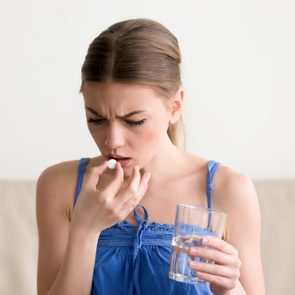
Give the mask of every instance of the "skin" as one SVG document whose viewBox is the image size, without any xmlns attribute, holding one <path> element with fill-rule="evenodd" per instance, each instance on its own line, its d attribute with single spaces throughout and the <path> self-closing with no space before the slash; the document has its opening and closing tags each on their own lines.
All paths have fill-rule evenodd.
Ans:
<svg viewBox="0 0 295 295">
<path fill-rule="evenodd" d="M 176 204 L 185 203 L 200 206 L 207 206 L 206 189 L 207 160 L 190 154 L 173 145 L 167 135 L 168 124 L 177 122 L 181 113 L 184 95 L 182 87 L 171 99 L 164 98 L 152 88 L 147 86 L 110 83 L 101 84 L 87 81 L 84 86 L 83 92 L 89 131 L 102 155 L 91 159 L 85 173 L 82 189 L 74 211 L 73 198 L 75 191 L 78 161 L 65 162 L 49 167 L 40 175 L 37 185 L 37 216 L 39 236 L 38 283 L 38 294 L 90 294 L 92 275 L 97 240 L 102 230 L 122 220 L 136 223 L 131 210 L 139 203 L 149 210 L 150 221 L 173 224 Z M 214 181 L 213 208 L 229 213 L 223 240 L 207 236 L 201 241 L 211 249 L 191 247 L 190 255 L 214 260 L 215 264 L 190 264 L 191 269 L 198 270 L 198 277 L 211 283 L 211 288 L 214 294 L 265 294 L 260 253 L 260 215 L 256 193 L 251 181 L 244 176 L 222 165 L 217 171 Z M 118 163 L 115 170 L 106 169 L 106 162 L 108 154 L 117 154 L 131 158 L 127 167 L 122 167 Z M 127 118 L 125 115 L 135 111 L 141 111 Z"/>
</svg>

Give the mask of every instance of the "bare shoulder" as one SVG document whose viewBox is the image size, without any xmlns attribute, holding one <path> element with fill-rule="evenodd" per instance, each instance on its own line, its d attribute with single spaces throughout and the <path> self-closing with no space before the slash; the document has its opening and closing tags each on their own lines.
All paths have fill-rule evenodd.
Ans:
<svg viewBox="0 0 295 295">
<path fill-rule="evenodd" d="M 41 203 L 45 205 L 49 203 L 53 203 L 61 208 L 61 210 L 65 210 L 69 208 L 73 201 L 74 196 L 76 187 L 77 178 L 77 174 L 79 162 L 78 160 L 73 160 L 59 163 L 48 167 L 41 173 L 37 181 L 37 204 Z"/>
<path fill-rule="evenodd" d="M 227 236 L 227 240 L 232 240 L 233 235 L 238 236 L 235 232 L 241 231 L 242 228 L 255 228 L 259 231 L 260 223 L 260 210 L 256 191 L 253 182 L 246 176 L 230 168 L 221 165 L 218 169 L 214 181 L 213 206 L 227 213 L 228 213 L 228 219 L 226 232 Z M 234 240 L 233 243 L 237 243 Z"/>
<path fill-rule="evenodd" d="M 255 188 L 252 181 L 246 176 L 241 173 L 234 170 L 228 167 L 221 165 L 218 169 L 214 181 L 214 193 L 217 199 L 221 198 L 223 202 L 230 203 L 235 203 L 239 204 L 245 202 L 257 199 Z"/>
<path fill-rule="evenodd" d="M 80 160 L 73 160 L 71 161 L 67 161 L 55 164 L 48 167 L 41 173 L 38 179 L 38 181 L 46 179 L 49 177 L 51 178 L 53 177 L 57 180 L 63 181 L 62 180 L 66 178 L 67 178 L 73 174 L 74 170 L 78 167 L 79 161 Z"/>
<path fill-rule="evenodd" d="M 213 184 L 214 188 L 213 196 L 215 204 L 219 206 L 219 203 L 225 205 L 230 204 L 231 206 L 233 202 L 239 204 L 244 201 L 245 197 L 248 200 L 254 200 L 257 198 L 255 188 L 252 181 L 247 177 L 241 173 L 223 165 L 220 165 L 215 175 Z M 202 178 L 203 181 L 207 177 L 208 171 L 208 165 L 209 161 L 205 159 L 192 154 L 186 153 L 186 161 L 182 161 L 183 163 L 187 163 L 187 167 L 186 171 L 190 171 L 188 172 L 195 177 Z"/>
</svg>

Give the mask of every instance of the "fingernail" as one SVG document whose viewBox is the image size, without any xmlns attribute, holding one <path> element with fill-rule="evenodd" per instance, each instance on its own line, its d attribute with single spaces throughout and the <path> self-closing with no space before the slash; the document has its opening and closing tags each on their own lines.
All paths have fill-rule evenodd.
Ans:
<svg viewBox="0 0 295 295">
<path fill-rule="evenodd" d="M 148 172 L 146 178 L 147 176 L 147 180 L 148 182 L 151 176 L 151 172 Z"/>
<path fill-rule="evenodd" d="M 202 244 L 205 244 L 209 242 L 209 239 L 207 237 L 203 237 L 201 241 Z"/>
<path fill-rule="evenodd" d="M 199 250 L 195 247 L 191 247 L 190 249 L 190 253 L 193 255 L 196 255 L 198 251 Z"/>
<path fill-rule="evenodd" d="M 190 261 L 189 264 L 190 267 L 197 267 L 197 263 L 194 261 Z"/>
</svg>

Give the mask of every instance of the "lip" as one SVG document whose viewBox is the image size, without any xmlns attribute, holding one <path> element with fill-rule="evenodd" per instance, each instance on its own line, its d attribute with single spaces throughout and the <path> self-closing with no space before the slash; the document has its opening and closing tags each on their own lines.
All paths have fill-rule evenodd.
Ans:
<svg viewBox="0 0 295 295">
<path fill-rule="evenodd" d="M 122 168 L 124 168 L 128 166 L 131 160 L 131 158 L 130 157 L 126 157 L 118 154 L 111 154 L 107 155 L 107 157 L 110 161 L 110 159 L 114 159 L 118 162 L 119 162 Z"/>
<path fill-rule="evenodd" d="M 130 159 L 130 157 L 122 156 L 124 155 L 114 154 L 110 154 L 106 156 L 110 159 L 114 159 L 116 160 L 119 159 L 117 160 L 122 159 Z"/>
<path fill-rule="evenodd" d="M 129 164 L 131 160 L 130 158 L 126 159 L 120 159 L 122 160 L 118 159 L 117 158 L 117 162 L 119 162 L 122 168 L 126 168 Z"/>
</svg>

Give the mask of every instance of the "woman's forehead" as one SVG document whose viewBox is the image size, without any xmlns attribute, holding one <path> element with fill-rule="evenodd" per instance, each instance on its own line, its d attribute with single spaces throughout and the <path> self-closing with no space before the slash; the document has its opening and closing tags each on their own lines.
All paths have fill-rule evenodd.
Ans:
<svg viewBox="0 0 295 295">
<path fill-rule="evenodd" d="M 86 82 L 83 88 L 83 95 L 85 100 L 85 104 L 90 106 L 101 106 L 99 107 L 107 106 L 119 108 L 124 108 L 125 106 L 128 108 L 137 108 L 141 106 L 158 105 L 159 103 L 163 103 L 166 99 L 162 96 L 150 86 L 135 84 L 111 83 Z"/>
<path fill-rule="evenodd" d="M 126 96 L 124 95 L 131 96 L 150 96 L 161 97 L 161 95 L 156 91 L 155 87 L 150 86 L 141 84 L 131 84 L 115 82 L 107 82 L 103 83 L 95 82 L 85 82 L 83 86 L 83 92 L 84 96 L 89 94 L 98 96 L 103 95 L 115 95 Z"/>
</svg>

